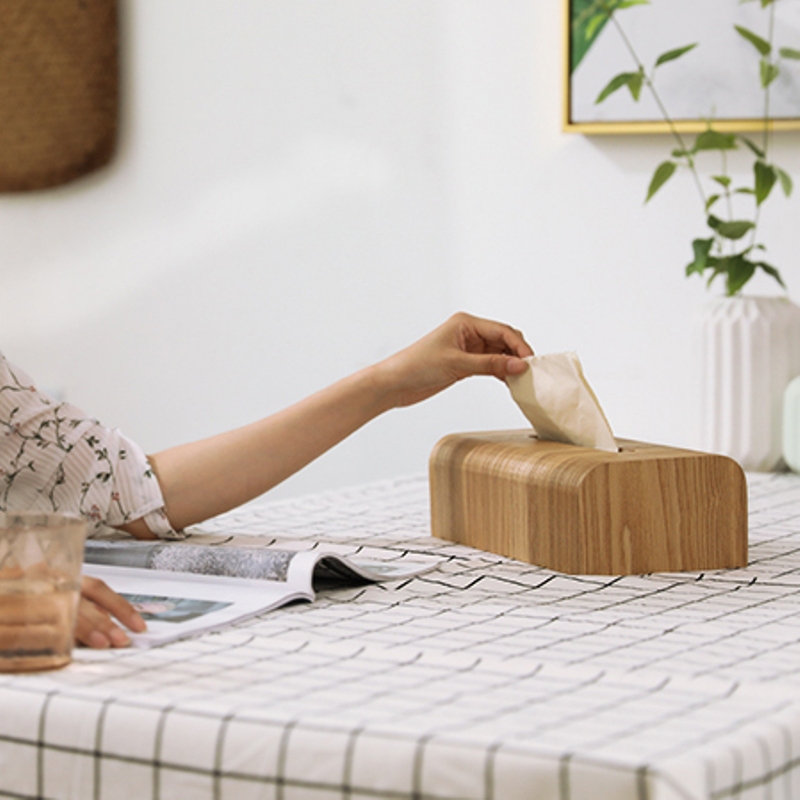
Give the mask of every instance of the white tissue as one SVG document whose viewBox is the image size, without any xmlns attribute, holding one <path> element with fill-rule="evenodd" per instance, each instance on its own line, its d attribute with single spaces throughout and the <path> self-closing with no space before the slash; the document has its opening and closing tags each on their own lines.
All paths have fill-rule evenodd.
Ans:
<svg viewBox="0 0 800 800">
<path fill-rule="evenodd" d="M 507 382 L 513 398 L 532 425 L 540 439 L 556 441 L 614 452 L 619 451 L 609 424 L 595 395 L 585 378 L 577 353 L 559 353 L 525 358 L 529 367 L 524 373 L 507 377 Z"/>
</svg>

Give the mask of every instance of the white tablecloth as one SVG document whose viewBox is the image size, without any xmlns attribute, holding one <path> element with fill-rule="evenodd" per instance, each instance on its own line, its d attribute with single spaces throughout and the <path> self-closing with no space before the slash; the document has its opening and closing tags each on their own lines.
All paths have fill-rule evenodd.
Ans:
<svg viewBox="0 0 800 800">
<path fill-rule="evenodd" d="M 331 799 L 519 800 L 523 798 L 693 800 L 703 798 L 800 798 L 800 478 L 792 475 L 750 476 L 750 567 L 739 570 L 626 577 L 566 576 L 429 537 L 427 482 L 417 478 L 246 508 L 202 526 L 204 531 L 253 533 L 294 541 L 297 547 L 332 546 L 351 553 L 386 548 L 444 556 L 442 567 L 411 581 L 323 592 L 314 604 L 296 604 L 219 632 L 159 648 L 101 653 L 79 649 L 71 666 L 51 674 L 0 676 L 0 797 L 73 798 L 77 800 Z"/>
</svg>

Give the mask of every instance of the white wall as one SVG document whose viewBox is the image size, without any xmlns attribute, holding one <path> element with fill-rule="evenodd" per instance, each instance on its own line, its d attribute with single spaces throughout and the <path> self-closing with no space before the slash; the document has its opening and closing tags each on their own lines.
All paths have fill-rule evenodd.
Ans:
<svg viewBox="0 0 800 800">
<path fill-rule="evenodd" d="M 591 138 L 561 133 L 561 4 L 495 0 L 235 0 L 123 0 L 125 74 L 123 126 L 118 157 L 105 171 L 61 189 L 0 198 L 0 348 L 49 387 L 155 450 L 248 421 L 279 408 L 411 341 L 458 308 L 505 319 L 524 329 L 538 352 L 576 349 L 619 435 L 692 445 L 696 423 L 690 321 L 705 297 L 701 282 L 682 277 L 690 240 L 703 230 L 691 187 L 676 180 L 646 209 L 641 202 L 650 173 L 671 145 L 664 138 Z M 424 470 L 428 451 L 439 436 L 452 431 L 523 424 L 501 383 L 475 379 L 417 408 L 392 413 L 372 424 L 275 493 L 290 494 Z M 799 285 L 797 203 L 775 199 L 763 220 L 771 257 L 796 292 Z M 791 133 L 778 138 L 775 160 L 800 174 L 800 137 Z"/>
</svg>

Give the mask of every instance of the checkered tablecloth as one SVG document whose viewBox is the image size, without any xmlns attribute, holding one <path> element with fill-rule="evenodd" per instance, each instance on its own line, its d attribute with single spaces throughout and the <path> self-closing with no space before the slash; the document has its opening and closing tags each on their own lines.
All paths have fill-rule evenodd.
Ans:
<svg viewBox="0 0 800 800">
<path fill-rule="evenodd" d="M 202 526 L 208 532 L 254 533 L 308 547 L 323 545 L 366 555 L 374 548 L 442 556 L 441 567 L 410 581 L 323 592 L 314 604 L 296 604 L 216 633 L 150 650 L 77 651 L 73 665 L 53 673 L 0 677 L 0 797 L 90 800 L 256 800 L 402 800 L 518 800 L 547 797 L 562 800 L 694 800 L 702 798 L 800 798 L 800 477 L 789 475 L 750 476 L 750 567 L 740 570 L 625 577 L 566 576 L 429 537 L 427 483 L 422 477 L 250 507 Z"/>
</svg>

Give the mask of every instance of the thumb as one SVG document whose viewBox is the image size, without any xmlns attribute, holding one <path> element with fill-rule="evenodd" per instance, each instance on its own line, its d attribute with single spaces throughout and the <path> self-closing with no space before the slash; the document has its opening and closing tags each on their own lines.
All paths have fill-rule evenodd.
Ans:
<svg viewBox="0 0 800 800">
<path fill-rule="evenodd" d="M 490 375 L 502 379 L 512 375 L 519 375 L 527 369 L 527 363 L 519 357 L 500 354 L 476 354 L 467 356 L 468 362 L 464 365 L 467 367 L 466 374 L 471 375 Z"/>
</svg>

